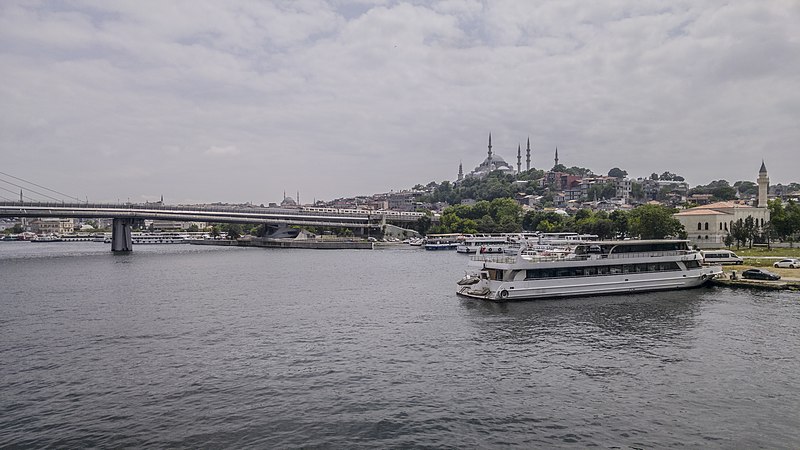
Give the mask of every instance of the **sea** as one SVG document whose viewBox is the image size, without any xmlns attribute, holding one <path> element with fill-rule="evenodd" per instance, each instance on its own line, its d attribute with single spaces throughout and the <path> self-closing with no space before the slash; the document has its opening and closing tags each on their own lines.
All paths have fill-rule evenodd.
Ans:
<svg viewBox="0 0 800 450">
<path fill-rule="evenodd" d="M 800 299 L 797 293 L 708 287 L 684 291 L 535 301 L 500 304 L 456 297 L 456 281 L 464 275 L 468 258 L 454 252 L 431 252 L 404 245 L 365 251 L 237 248 L 184 245 L 139 245 L 130 254 L 112 254 L 109 244 L 89 242 L 37 243 L 0 241 L 0 447 L 43 448 L 571 448 L 601 447 L 624 448 L 800 448 Z"/>
</svg>

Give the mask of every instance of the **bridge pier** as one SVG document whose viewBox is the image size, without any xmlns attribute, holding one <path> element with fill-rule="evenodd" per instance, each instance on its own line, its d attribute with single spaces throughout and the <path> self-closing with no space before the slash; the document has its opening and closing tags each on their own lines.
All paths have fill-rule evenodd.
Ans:
<svg viewBox="0 0 800 450">
<path fill-rule="evenodd" d="M 133 220 L 131 219 L 124 219 L 114 218 L 112 224 L 112 252 L 128 252 L 132 251 L 132 237 L 131 232 Z"/>
</svg>

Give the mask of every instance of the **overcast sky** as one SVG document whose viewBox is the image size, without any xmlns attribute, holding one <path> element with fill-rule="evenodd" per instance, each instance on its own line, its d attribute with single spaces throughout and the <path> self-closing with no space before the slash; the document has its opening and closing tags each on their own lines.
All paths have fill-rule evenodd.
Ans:
<svg viewBox="0 0 800 450">
<path fill-rule="evenodd" d="M 533 167 L 550 169 L 556 145 L 563 165 L 588 167 L 600 174 L 619 166 L 635 178 L 667 170 L 684 176 L 693 186 L 718 179 L 755 181 L 763 157 L 773 184 L 800 180 L 800 1 L 753 1 L 460 1 L 425 2 L 339 1 L 18 1 L 0 1 L 0 170 L 91 201 L 157 200 L 163 194 L 166 202 L 280 202 L 284 190 L 307 201 L 404 189 L 419 183 L 456 179 L 459 161 L 468 172 L 486 157 L 487 135 L 492 132 L 494 152 L 516 165 L 516 146 L 531 138 Z"/>
</svg>

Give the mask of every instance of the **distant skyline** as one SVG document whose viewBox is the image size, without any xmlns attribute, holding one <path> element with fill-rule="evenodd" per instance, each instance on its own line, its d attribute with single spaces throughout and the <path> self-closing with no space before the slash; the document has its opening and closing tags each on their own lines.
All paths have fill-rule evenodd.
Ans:
<svg viewBox="0 0 800 450">
<path fill-rule="evenodd" d="M 620 0 L 613 2 L 555 1 L 286 1 L 7 1 L 0 2 L 0 145 L 2 171 L 90 201 L 156 201 L 163 195 L 168 203 L 230 202 L 279 203 L 284 191 L 304 202 L 405 189 L 432 181 L 456 180 L 460 161 L 467 173 L 485 159 L 490 131 L 494 152 L 516 168 L 516 148 L 531 137 L 532 168 L 551 169 L 556 145 L 561 165 L 587 167 L 601 175 L 618 166 L 634 178 L 667 171 L 682 175 L 692 186 L 720 179 L 755 181 L 763 158 L 772 184 L 800 181 L 800 2 L 775 0 L 753 2 Z"/>
</svg>

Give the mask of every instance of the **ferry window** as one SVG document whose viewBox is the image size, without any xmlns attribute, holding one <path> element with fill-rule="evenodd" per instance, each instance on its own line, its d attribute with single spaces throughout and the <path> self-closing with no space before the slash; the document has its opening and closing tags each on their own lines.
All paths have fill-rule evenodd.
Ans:
<svg viewBox="0 0 800 450">
<path fill-rule="evenodd" d="M 686 261 L 685 263 L 687 268 L 690 269 L 696 268 L 700 267 L 700 263 L 696 260 L 692 260 L 690 261 Z"/>
<path fill-rule="evenodd" d="M 648 263 L 647 266 L 647 271 L 650 272 L 654 272 L 658 270 L 658 264 L 652 263 Z"/>
<path fill-rule="evenodd" d="M 569 277 L 570 275 L 570 270 L 568 269 L 557 269 L 557 277 L 561 278 L 562 277 Z"/>
<path fill-rule="evenodd" d="M 583 268 L 575 268 L 574 271 L 574 275 L 577 276 L 584 276 L 584 272 L 585 273 Z"/>
<path fill-rule="evenodd" d="M 663 262 L 659 264 L 659 270 L 662 271 L 670 271 L 679 270 L 677 263 L 673 262 Z"/>
<path fill-rule="evenodd" d="M 621 274 L 623 270 L 621 265 L 610 266 L 610 273 L 613 274 Z"/>
<path fill-rule="evenodd" d="M 597 269 L 598 276 L 599 275 L 606 275 L 610 273 L 610 269 L 609 266 L 599 266 Z"/>
</svg>

